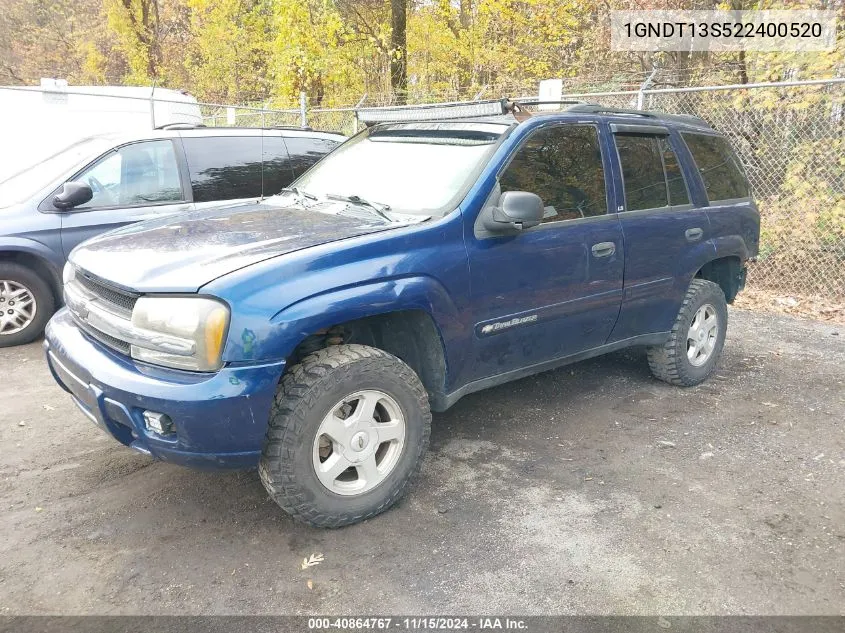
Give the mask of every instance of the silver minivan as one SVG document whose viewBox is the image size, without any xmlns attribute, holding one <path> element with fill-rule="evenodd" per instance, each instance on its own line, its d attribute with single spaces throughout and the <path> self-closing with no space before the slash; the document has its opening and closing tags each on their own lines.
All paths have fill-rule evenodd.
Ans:
<svg viewBox="0 0 845 633">
<path fill-rule="evenodd" d="M 0 182 L 0 348 L 29 342 L 40 336 L 49 317 L 61 303 L 61 272 L 67 255 L 79 243 L 102 232 L 131 223 L 218 204 L 254 200 L 277 193 L 346 138 L 342 135 L 296 128 L 210 128 L 175 123 L 149 132 L 129 134 L 107 134 L 86 138 Z"/>
</svg>

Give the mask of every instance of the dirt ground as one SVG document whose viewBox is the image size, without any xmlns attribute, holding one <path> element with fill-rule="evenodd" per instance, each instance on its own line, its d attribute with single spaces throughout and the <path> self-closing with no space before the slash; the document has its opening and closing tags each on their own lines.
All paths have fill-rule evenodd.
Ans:
<svg viewBox="0 0 845 633">
<path fill-rule="evenodd" d="M 292 523 L 266 496 L 255 473 L 202 473 L 154 462 L 114 443 L 83 417 L 50 378 L 37 344 L 0 351 L 0 614 L 193 614 L 428 613 L 451 614 L 845 614 L 845 327 L 733 309 L 725 353 L 717 373 L 701 387 L 680 390 L 651 379 L 642 351 L 614 354 L 466 397 L 447 413 L 435 416 L 431 447 L 419 483 L 397 508 L 363 524 L 329 532 Z M 303 558 L 322 553 L 324 561 L 302 571 Z"/>
</svg>

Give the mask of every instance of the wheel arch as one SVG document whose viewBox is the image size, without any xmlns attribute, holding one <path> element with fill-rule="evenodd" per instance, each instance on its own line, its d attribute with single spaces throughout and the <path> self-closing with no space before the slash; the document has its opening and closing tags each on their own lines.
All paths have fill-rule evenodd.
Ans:
<svg viewBox="0 0 845 633">
<path fill-rule="evenodd" d="M 441 334 L 432 316 L 421 309 L 408 309 L 380 313 L 352 320 L 335 323 L 310 334 L 299 343 L 288 358 L 288 367 L 297 364 L 304 357 L 316 351 L 333 345 L 358 344 L 370 346 L 392 354 L 410 366 L 419 377 L 427 391 L 432 408 L 439 411 L 438 403 L 444 400 L 447 371 L 445 349 Z"/>
<path fill-rule="evenodd" d="M 727 255 L 707 262 L 697 271 L 694 277 L 716 283 L 722 290 L 728 304 L 732 303 L 745 284 L 745 275 L 742 260 L 739 255 Z"/>
<path fill-rule="evenodd" d="M 0 262 L 12 262 L 31 269 L 48 284 L 57 305 L 62 303 L 62 289 L 61 272 L 57 270 L 56 265 L 41 253 L 23 249 L 15 246 L 0 245 Z"/>
<path fill-rule="evenodd" d="M 359 343 L 379 348 L 400 358 L 416 371 L 427 390 L 433 409 L 443 409 L 450 378 L 458 369 L 467 355 L 463 345 L 465 324 L 448 291 L 437 280 L 427 276 L 412 276 L 336 289 L 304 299 L 278 312 L 271 320 L 269 331 L 259 333 L 252 352 L 256 358 L 285 357 L 288 367 L 312 351 L 332 344 Z M 235 325 L 230 334 L 233 354 L 243 353 Z"/>
</svg>

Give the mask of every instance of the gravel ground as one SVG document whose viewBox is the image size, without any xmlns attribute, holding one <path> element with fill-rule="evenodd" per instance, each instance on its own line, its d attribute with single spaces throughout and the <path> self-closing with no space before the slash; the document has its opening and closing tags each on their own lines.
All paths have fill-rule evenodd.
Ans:
<svg viewBox="0 0 845 633">
<path fill-rule="evenodd" d="M 727 345 L 718 372 L 702 386 L 682 390 L 651 379 L 641 350 L 615 354 L 469 396 L 445 414 L 435 415 L 431 449 L 418 484 L 396 509 L 357 526 L 327 532 L 293 523 L 268 499 L 254 472 L 202 473 L 154 462 L 113 442 L 76 411 L 68 396 L 51 381 L 38 344 L 0 351 L 0 614 L 203 614 L 412 613 L 613 614 L 845 614 L 845 327 L 732 309 Z M 324 561 L 303 571 L 302 558 L 320 553 Z"/>
</svg>

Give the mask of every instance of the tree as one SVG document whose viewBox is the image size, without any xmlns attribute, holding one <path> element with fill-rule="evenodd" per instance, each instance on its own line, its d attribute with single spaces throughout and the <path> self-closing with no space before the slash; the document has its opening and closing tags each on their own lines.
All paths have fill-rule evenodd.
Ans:
<svg viewBox="0 0 845 633">
<path fill-rule="evenodd" d="M 272 93 L 272 75 L 270 65 L 273 34 L 273 4 L 271 0 L 187 0 L 190 13 L 190 26 L 189 51 L 185 62 L 195 91 L 216 102 L 233 103 L 244 103 L 266 100 Z"/>
<path fill-rule="evenodd" d="M 119 48 L 127 60 L 129 71 L 125 81 L 141 85 L 150 83 L 158 79 L 161 62 L 161 49 L 159 38 L 160 17 L 158 0 L 104 0 L 109 27 L 116 35 Z"/>
<path fill-rule="evenodd" d="M 390 51 L 391 55 L 390 68 L 391 87 L 397 103 L 402 104 L 406 103 L 407 99 L 407 0 L 391 0 L 391 42 Z"/>
</svg>

